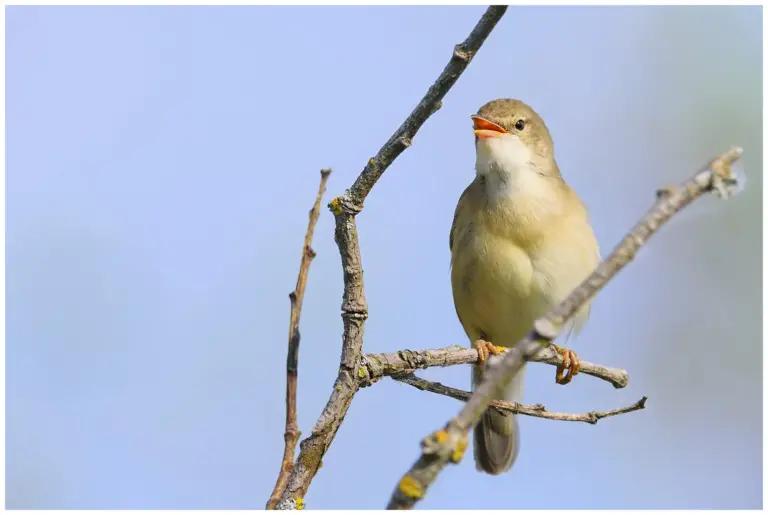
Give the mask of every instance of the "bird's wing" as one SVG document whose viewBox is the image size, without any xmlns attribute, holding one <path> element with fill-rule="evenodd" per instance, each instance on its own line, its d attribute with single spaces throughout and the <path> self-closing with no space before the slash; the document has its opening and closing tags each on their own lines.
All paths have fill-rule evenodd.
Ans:
<svg viewBox="0 0 768 515">
<path fill-rule="evenodd" d="M 470 191 L 477 182 L 474 181 L 468 185 L 462 193 L 457 203 L 450 231 L 449 240 L 449 250 L 453 250 L 454 241 L 456 229 L 457 222 L 461 212 L 466 209 L 470 209 L 469 208 L 466 196 L 470 193 Z"/>
</svg>

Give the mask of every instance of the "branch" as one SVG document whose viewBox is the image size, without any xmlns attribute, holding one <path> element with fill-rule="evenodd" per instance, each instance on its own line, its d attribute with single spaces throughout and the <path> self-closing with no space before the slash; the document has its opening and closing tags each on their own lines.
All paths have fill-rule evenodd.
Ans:
<svg viewBox="0 0 768 515">
<path fill-rule="evenodd" d="M 310 265 L 316 254 L 311 245 L 314 231 L 320 212 L 320 206 L 331 170 L 325 168 L 320 172 L 321 178 L 315 202 L 309 213 L 309 220 L 304 242 L 299 273 L 295 290 L 289 294 L 291 305 L 288 343 L 286 384 L 286 423 L 284 436 L 285 444 L 284 453 L 278 477 L 272 493 L 266 505 L 266 509 L 274 509 L 286 485 L 289 476 L 293 468 L 294 452 L 300 433 L 298 429 L 296 409 L 297 376 L 298 372 L 298 355 L 300 340 L 299 323 Z"/>
<path fill-rule="evenodd" d="M 457 416 L 450 420 L 443 429 L 437 431 L 423 440 L 421 455 L 399 482 L 388 505 L 388 509 L 408 509 L 413 507 L 424 495 L 448 461 L 456 462 L 460 461 L 467 446 L 468 432 L 473 428 L 498 392 L 507 386 L 526 361 L 530 361 L 540 350 L 540 345 L 549 345 L 554 341 L 567 321 L 613 277 L 632 260 L 638 251 L 657 230 L 676 213 L 705 193 L 714 191 L 724 198 L 730 195 L 737 182 L 730 165 L 740 157 L 742 150 L 734 147 L 716 158 L 689 180 L 678 187 L 667 187 L 657 192 L 657 201 L 594 272 L 557 307 L 536 321 L 532 330 L 524 339 L 506 353 L 496 366 L 489 368 L 482 380 Z"/>
<path fill-rule="evenodd" d="M 366 354 L 363 361 L 370 384 L 385 376 L 392 376 L 411 373 L 415 370 L 438 366 L 442 367 L 463 364 L 476 364 L 478 357 L 477 349 L 455 345 L 444 348 L 418 351 L 402 350 L 394 353 Z M 616 388 L 623 388 L 628 385 L 629 378 L 626 370 L 611 368 L 580 360 L 580 373 L 588 374 L 611 383 Z M 564 358 L 551 348 L 542 348 L 530 361 L 539 362 L 557 366 L 562 364 Z"/>
<path fill-rule="evenodd" d="M 330 205 L 336 221 L 335 239 L 339 248 L 344 274 L 344 292 L 342 304 L 342 317 L 344 328 L 339 372 L 331 396 L 310 435 L 300 445 L 300 452 L 278 504 L 278 508 L 293 508 L 303 504 L 303 498 L 339 428 L 360 385 L 360 380 L 356 375 L 361 364 L 364 322 L 368 315 L 363 286 L 363 273 L 355 217 L 362 209 L 364 199 L 387 168 L 410 144 L 417 131 L 432 114 L 439 109 L 442 99 L 466 68 L 489 34 L 506 11 L 508 6 L 493 6 L 488 8 L 466 40 L 455 47 L 449 63 L 421 101 L 398 129 L 366 166 L 353 185 L 344 195 L 333 200 Z"/>
<path fill-rule="evenodd" d="M 513 402 L 495 401 L 491 402 L 489 406 L 504 412 L 554 420 L 580 422 L 596 424 L 600 419 L 627 413 L 645 408 L 647 397 L 644 397 L 632 405 L 623 408 L 606 411 L 593 411 L 581 414 L 562 413 L 547 411 L 543 404 L 527 405 Z M 412 374 L 408 374 L 400 376 L 391 376 L 395 380 L 422 390 L 446 396 L 462 401 L 467 401 L 471 396 L 470 392 L 446 386 L 440 383 L 429 381 L 419 378 Z"/>
<path fill-rule="evenodd" d="M 490 6 L 465 41 L 454 47 L 453 55 L 441 74 L 409 116 L 379 151 L 375 157 L 371 159 L 345 196 L 344 201 L 349 207 L 359 212 L 363 202 L 383 173 L 404 150 L 409 147 L 415 134 L 432 114 L 441 108 L 443 98 L 465 70 L 483 43 L 506 11 L 508 6 Z"/>
</svg>

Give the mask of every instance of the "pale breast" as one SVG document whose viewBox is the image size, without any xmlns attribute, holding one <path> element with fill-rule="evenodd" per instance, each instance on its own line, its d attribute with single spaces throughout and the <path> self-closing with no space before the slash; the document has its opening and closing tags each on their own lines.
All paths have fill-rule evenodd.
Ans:
<svg viewBox="0 0 768 515">
<path fill-rule="evenodd" d="M 483 336 L 502 346 L 513 346 L 529 332 L 535 320 L 560 303 L 595 267 L 599 258 L 593 234 L 586 219 L 561 220 L 551 224 L 549 230 L 542 231 L 534 237 L 521 238 L 519 232 L 503 229 L 499 215 L 482 210 L 472 211 L 458 213 L 454 228 L 452 254 L 452 284 L 454 300 L 458 316 L 469 338 L 475 340 Z M 580 312 L 578 326 L 587 320 L 589 307 Z"/>
<path fill-rule="evenodd" d="M 457 230 L 457 240 L 453 250 L 452 269 L 452 286 L 457 313 L 470 339 L 474 340 L 484 336 L 498 345 L 507 346 L 514 345 L 529 331 L 535 319 L 550 303 L 544 296 L 535 279 L 536 271 L 528 254 L 513 242 L 475 227 L 465 234 Z"/>
</svg>

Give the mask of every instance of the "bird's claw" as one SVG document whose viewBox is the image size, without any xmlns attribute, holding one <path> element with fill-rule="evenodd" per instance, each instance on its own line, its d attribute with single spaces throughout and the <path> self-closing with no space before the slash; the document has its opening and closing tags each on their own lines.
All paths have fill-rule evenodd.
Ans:
<svg viewBox="0 0 768 515">
<path fill-rule="evenodd" d="M 553 349 L 562 357 L 563 363 L 557 367 L 556 374 L 556 383 L 563 385 L 570 383 L 574 376 L 578 374 L 580 369 L 580 361 L 576 353 L 568 348 L 552 345 Z M 568 373 L 565 375 L 566 369 Z"/>
<path fill-rule="evenodd" d="M 502 352 L 493 344 L 482 339 L 478 339 L 473 345 L 478 352 L 478 365 L 484 365 L 488 359 L 490 355 L 498 355 Z"/>
</svg>

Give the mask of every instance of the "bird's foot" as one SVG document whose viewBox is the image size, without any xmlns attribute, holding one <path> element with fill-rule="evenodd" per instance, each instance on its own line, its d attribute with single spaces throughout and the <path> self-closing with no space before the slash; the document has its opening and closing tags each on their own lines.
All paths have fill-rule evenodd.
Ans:
<svg viewBox="0 0 768 515">
<path fill-rule="evenodd" d="M 556 374 L 556 383 L 563 385 L 570 383 L 574 376 L 578 374 L 580 369 L 580 360 L 575 352 L 567 348 L 558 346 L 554 344 L 550 346 L 563 358 L 563 363 L 557 367 Z M 564 374 L 567 370 L 568 374 Z"/>
<path fill-rule="evenodd" d="M 478 352 L 478 365 L 484 365 L 488 359 L 490 355 L 501 355 L 501 349 L 493 344 L 482 339 L 478 339 L 473 345 Z"/>
</svg>

